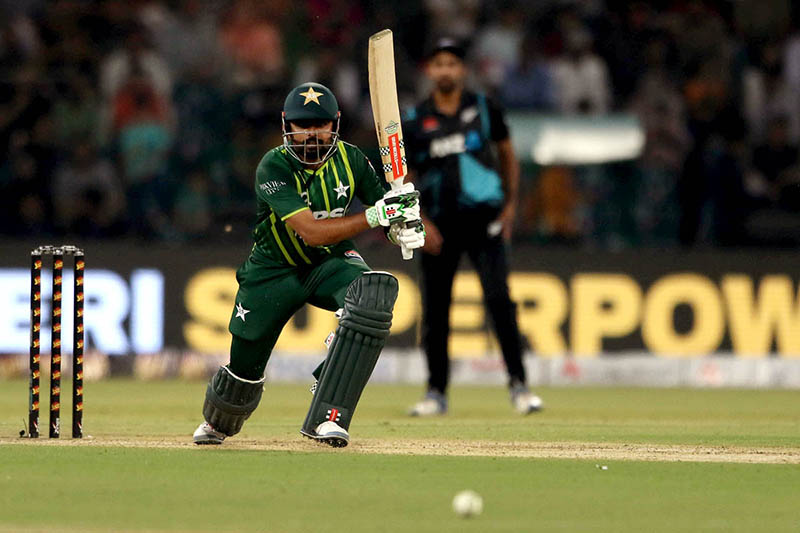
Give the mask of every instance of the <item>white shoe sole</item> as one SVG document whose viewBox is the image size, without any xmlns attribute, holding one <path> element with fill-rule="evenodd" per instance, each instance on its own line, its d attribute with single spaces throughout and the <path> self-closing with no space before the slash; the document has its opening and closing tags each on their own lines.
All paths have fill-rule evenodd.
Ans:
<svg viewBox="0 0 800 533">
<path fill-rule="evenodd" d="M 224 441 L 224 439 L 220 439 L 215 437 L 208 436 L 204 437 L 194 437 L 193 440 L 194 444 L 199 445 L 221 445 Z"/>
<path fill-rule="evenodd" d="M 439 402 L 425 400 L 415 405 L 409 412 L 409 416 L 416 417 L 426 417 L 441 416 L 447 414 L 447 408 L 442 408 Z"/>
<path fill-rule="evenodd" d="M 543 407 L 543 403 L 540 398 L 538 401 L 534 401 L 525 406 L 514 407 L 519 413 L 523 415 L 527 415 L 538 412 L 542 411 Z"/>
<path fill-rule="evenodd" d="M 341 448 L 346 447 L 349 443 L 349 435 L 345 433 L 335 432 L 331 432 L 321 435 L 314 434 L 301 430 L 301 434 L 306 437 L 317 442 L 326 444 L 335 448 Z"/>
<path fill-rule="evenodd" d="M 193 435 L 193 443 L 199 445 L 218 445 L 222 444 L 226 437 L 225 435 L 215 431 L 208 431 L 204 430 L 204 426 L 212 430 L 211 426 L 206 423 L 200 425 Z"/>
</svg>

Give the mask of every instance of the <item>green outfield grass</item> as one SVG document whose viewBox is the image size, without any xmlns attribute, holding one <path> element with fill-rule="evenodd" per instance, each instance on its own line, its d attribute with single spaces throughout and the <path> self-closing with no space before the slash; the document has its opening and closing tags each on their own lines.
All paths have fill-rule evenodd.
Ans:
<svg viewBox="0 0 800 533">
<path fill-rule="evenodd" d="M 540 390 L 546 402 L 545 412 L 522 419 L 511 411 L 504 389 L 488 387 L 455 387 L 451 396 L 451 415 L 435 419 L 410 419 L 403 413 L 420 395 L 420 387 L 370 385 L 351 428 L 353 446 L 337 451 L 302 440 L 297 434 L 310 398 L 305 386 L 269 385 L 259 408 L 237 438 L 241 443 L 298 442 L 295 449 L 274 451 L 255 447 L 121 447 L 112 442 L 164 441 L 178 446 L 197 427 L 205 384 L 198 382 L 147 382 L 113 380 L 86 385 L 85 429 L 99 445 L 55 446 L 16 438 L 26 415 L 26 382 L 0 381 L 0 531 L 268 531 L 272 532 L 489 531 L 800 531 L 800 465 L 567 459 L 358 454 L 358 440 L 449 442 L 456 440 L 501 442 L 608 443 L 734 447 L 756 450 L 796 450 L 800 447 L 800 392 L 786 391 L 682 390 L 594 388 Z M 480 492 L 486 501 L 484 514 L 468 521 L 454 516 L 449 503 L 456 492 L 467 487 Z M 69 427 L 68 386 L 61 425 Z M 46 435 L 46 414 L 43 410 L 42 427 Z"/>
</svg>

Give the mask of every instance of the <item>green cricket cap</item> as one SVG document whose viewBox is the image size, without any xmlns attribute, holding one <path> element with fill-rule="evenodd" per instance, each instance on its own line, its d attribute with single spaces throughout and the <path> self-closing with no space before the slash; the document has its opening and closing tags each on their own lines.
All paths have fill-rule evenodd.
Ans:
<svg viewBox="0 0 800 533">
<path fill-rule="evenodd" d="M 331 90 L 319 83 L 308 82 L 300 85 L 291 90 L 287 96 L 284 105 L 285 120 L 289 121 L 315 119 L 336 121 L 339 110 L 338 102 Z"/>
</svg>

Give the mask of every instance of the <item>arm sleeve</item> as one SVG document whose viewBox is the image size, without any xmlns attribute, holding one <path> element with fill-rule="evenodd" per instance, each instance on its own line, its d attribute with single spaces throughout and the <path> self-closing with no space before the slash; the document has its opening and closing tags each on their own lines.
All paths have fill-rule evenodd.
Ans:
<svg viewBox="0 0 800 533">
<path fill-rule="evenodd" d="M 490 136 L 492 141 L 499 141 L 507 139 L 509 136 L 509 132 L 507 124 L 505 120 L 505 114 L 500 104 L 491 98 L 487 98 L 487 104 L 490 122 Z"/>
<path fill-rule="evenodd" d="M 372 164 L 361 151 L 356 148 L 350 157 L 353 167 L 356 183 L 356 194 L 364 205 L 372 206 L 376 202 L 383 197 L 387 190 L 384 179 L 378 176 Z"/>
<path fill-rule="evenodd" d="M 262 160 L 257 169 L 255 187 L 258 200 L 268 205 L 281 220 L 285 220 L 295 214 L 309 208 L 298 192 L 298 186 L 290 168 L 269 152 Z"/>
</svg>

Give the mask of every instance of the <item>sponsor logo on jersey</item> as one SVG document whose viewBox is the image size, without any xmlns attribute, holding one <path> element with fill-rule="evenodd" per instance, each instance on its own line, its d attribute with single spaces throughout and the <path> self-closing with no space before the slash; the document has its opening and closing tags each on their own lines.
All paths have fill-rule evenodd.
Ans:
<svg viewBox="0 0 800 533">
<path fill-rule="evenodd" d="M 397 132 L 400 125 L 396 122 L 392 120 L 388 123 L 388 124 L 385 129 L 385 131 L 387 135 L 391 135 Z"/>
<path fill-rule="evenodd" d="M 313 217 L 317 220 L 332 218 L 339 218 L 344 217 L 345 213 L 345 207 L 340 207 L 334 209 L 330 211 L 323 210 L 317 211 L 312 211 Z"/>
<path fill-rule="evenodd" d="M 422 128 L 423 132 L 429 132 L 435 130 L 439 128 L 439 120 L 435 117 L 429 116 L 422 119 Z"/>
<path fill-rule="evenodd" d="M 461 113 L 460 118 L 463 124 L 467 124 L 471 122 L 478 116 L 478 109 L 474 106 L 463 109 Z"/>
<path fill-rule="evenodd" d="M 430 153 L 432 158 L 439 158 L 454 154 L 466 152 L 465 137 L 463 133 L 455 133 L 450 135 L 432 140 L 430 144 Z"/>
<path fill-rule="evenodd" d="M 267 181 L 263 183 L 259 184 L 259 188 L 267 194 L 272 195 L 283 187 L 284 183 L 279 181 L 271 180 L 272 181 Z"/>
<path fill-rule="evenodd" d="M 344 252 L 344 256 L 347 258 L 357 259 L 363 261 L 364 261 L 361 255 L 355 250 L 348 250 Z"/>
</svg>

